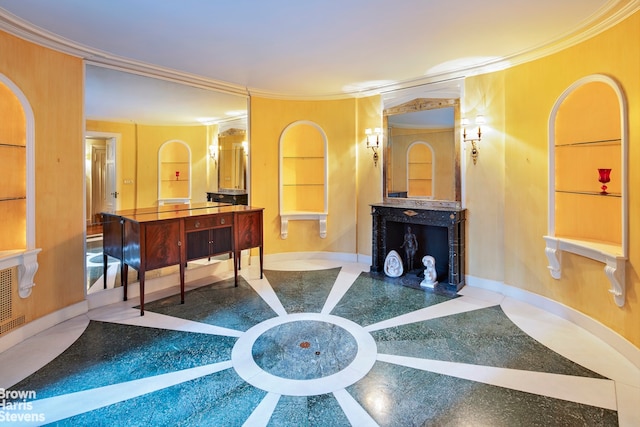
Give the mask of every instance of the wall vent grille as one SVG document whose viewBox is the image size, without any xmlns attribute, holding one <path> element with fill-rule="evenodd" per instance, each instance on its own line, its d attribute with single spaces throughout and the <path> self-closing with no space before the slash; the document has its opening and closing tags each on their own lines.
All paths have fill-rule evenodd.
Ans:
<svg viewBox="0 0 640 427">
<path fill-rule="evenodd" d="M 16 280 L 15 268 L 8 268 L 0 271 L 0 335 L 5 333 L 25 323 L 25 315 L 14 316 L 13 303 L 13 285 Z"/>
</svg>

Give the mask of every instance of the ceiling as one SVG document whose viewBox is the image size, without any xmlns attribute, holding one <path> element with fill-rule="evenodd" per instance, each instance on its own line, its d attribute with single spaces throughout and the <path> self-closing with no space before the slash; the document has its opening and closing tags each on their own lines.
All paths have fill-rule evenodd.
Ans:
<svg viewBox="0 0 640 427">
<path fill-rule="evenodd" d="M 215 90 L 212 95 L 238 100 L 228 110 L 238 110 L 248 95 L 293 99 L 330 99 L 376 93 L 391 94 L 397 89 L 438 82 L 450 82 L 474 74 L 507 67 L 568 46 L 611 26 L 637 9 L 639 0 L 430 0 L 230 0 L 226 1 L 188 0 L 0 0 L 0 29 L 86 59 L 93 66 L 87 70 L 87 115 L 115 114 L 106 106 L 114 103 L 120 106 L 130 103 L 130 110 L 120 112 L 130 120 L 153 120 L 136 118 L 141 112 L 135 102 L 139 92 L 156 93 L 155 89 L 134 76 L 118 75 L 113 68 L 162 78 L 160 86 L 171 87 L 168 81 L 188 82 L 190 86 Z M 196 114 L 212 118 L 226 113 L 227 109 L 189 111 L 185 106 L 185 113 L 192 122 Z M 151 106 L 161 104 L 142 96 L 146 103 L 146 113 L 151 116 Z M 173 112 L 178 111 L 184 94 L 174 97 Z M 200 89 L 200 102 L 211 107 Z"/>
</svg>

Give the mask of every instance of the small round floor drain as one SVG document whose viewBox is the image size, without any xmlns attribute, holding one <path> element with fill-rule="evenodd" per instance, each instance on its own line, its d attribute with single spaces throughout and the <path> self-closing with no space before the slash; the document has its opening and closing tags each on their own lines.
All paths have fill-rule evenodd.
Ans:
<svg viewBox="0 0 640 427">
<path fill-rule="evenodd" d="M 308 348 L 310 347 L 310 343 L 307 341 L 303 341 L 305 342 L 301 342 L 300 345 L 301 348 Z"/>
</svg>

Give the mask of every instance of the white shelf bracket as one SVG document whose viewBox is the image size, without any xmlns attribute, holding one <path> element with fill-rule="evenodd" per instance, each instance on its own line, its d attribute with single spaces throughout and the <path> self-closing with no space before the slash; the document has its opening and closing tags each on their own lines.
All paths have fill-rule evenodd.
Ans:
<svg viewBox="0 0 640 427">
<path fill-rule="evenodd" d="M 545 253 L 549 262 L 548 268 L 553 279 L 561 279 L 561 264 L 562 252 L 570 252 L 605 264 L 604 268 L 604 272 L 611 285 L 609 291 L 612 295 L 617 306 L 623 307 L 625 303 L 626 286 L 625 279 L 625 274 L 626 258 L 619 253 L 619 248 L 613 245 L 587 241 L 549 236 L 543 236 L 546 242 Z"/>
</svg>

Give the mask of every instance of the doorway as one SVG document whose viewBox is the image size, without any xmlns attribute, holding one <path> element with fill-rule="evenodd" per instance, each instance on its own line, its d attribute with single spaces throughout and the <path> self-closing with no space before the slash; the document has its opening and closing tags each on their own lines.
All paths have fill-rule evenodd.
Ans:
<svg viewBox="0 0 640 427">
<path fill-rule="evenodd" d="M 101 212 L 117 210 L 118 193 L 116 189 L 116 151 L 117 135 L 91 132 L 85 138 L 86 168 L 86 197 L 85 220 L 88 236 L 101 234 Z"/>
<path fill-rule="evenodd" d="M 119 210 L 118 195 L 116 188 L 116 148 L 120 138 L 120 134 L 97 132 L 87 132 L 85 139 L 85 197 L 86 201 L 85 214 L 86 235 L 85 250 L 86 292 L 90 293 L 104 289 L 104 275 L 103 260 L 102 223 L 101 212 Z M 109 260 L 107 274 L 107 288 L 113 288 L 117 282 L 116 277 L 119 263 L 115 260 Z"/>
</svg>

